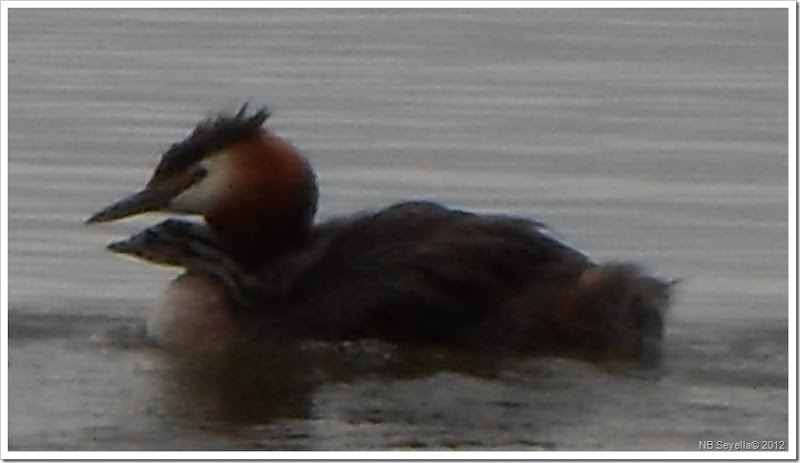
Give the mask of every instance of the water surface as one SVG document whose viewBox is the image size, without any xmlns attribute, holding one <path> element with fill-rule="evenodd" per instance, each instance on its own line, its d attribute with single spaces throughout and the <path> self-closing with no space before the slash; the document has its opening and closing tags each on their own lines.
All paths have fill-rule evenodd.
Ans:
<svg viewBox="0 0 800 463">
<path fill-rule="evenodd" d="M 783 10 L 47 10 L 15 9 L 9 12 L 9 443 L 13 450 L 85 449 L 610 449 L 697 450 L 699 440 L 787 439 L 787 17 Z M 292 353 L 266 348 L 261 363 L 248 358 L 199 365 L 169 357 L 141 342 L 134 332 L 175 271 L 120 259 L 104 251 L 105 244 L 159 219 L 151 215 L 91 229 L 81 222 L 98 208 L 142 186 L 162 151 L 211 111 L 234 108 L 247 98 L 274 109 L 269 125 L 308 155 L 320 175 L 321 219 L 406 199 L 435 199 L 463 208 L 533 215 L 599 260 L 637 260 L 662 275 L 685 278 L 670 317 L 664 369 L 648 374 L 564 359 L 476 359 L 449 352 L 409 352 L 386 346 L 299 346 Z"/>
</svg>

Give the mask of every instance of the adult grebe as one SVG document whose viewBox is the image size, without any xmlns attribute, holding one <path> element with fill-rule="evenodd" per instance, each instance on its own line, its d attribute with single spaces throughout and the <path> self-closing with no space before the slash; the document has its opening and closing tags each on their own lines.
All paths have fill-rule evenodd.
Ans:
<svg viewBox="0 0 800 463">
<path fill-rule="evenodd" d="M 404 202 L 380 210 L 312 225 L 317 199 L 316 180 L 309 164 L 295 150 L 262 127 L 268 113 L 265 109 L 248 116 L 244 107 L 235 115 L 205 121 L 185 140 L 172 146 L 164 155 L 145 189 L 95 214 L 88 222 L 108 221 L 154 209 L 203 214 L 207 225 L 170 219 L 109 247 L 113 251 L 188 270 L 167 289 L 169 302 L 151 324 L 152 332 L 165 344 L 185 347 L 218 332 L 231 331 L 238 339 L 254 337 L 334 340 L 376 338 L 398 343 L 420 343 L 517 352 L 575 352 L 593 356 L 652 360 L 658 354 L 672 283 L 648 275 L 632 264 L 599 265 L 585 254 L 557 239 L 539 222 L 506 215 L 478 214 L 455 210 L 430 202 Z"/>
</svg>

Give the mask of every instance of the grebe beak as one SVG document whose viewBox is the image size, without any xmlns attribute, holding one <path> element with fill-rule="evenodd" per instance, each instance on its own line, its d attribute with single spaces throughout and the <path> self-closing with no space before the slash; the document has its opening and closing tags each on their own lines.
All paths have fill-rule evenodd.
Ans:
<svg viewBox="0 0 800 463">
<path fill-rule="evenodd" d="M 107 222 L 146 212 L 159 210 L 165 207 L 174 195 L 167 191 L 148 188 L 127 197 L 97 212 L 85 221 L 89 224 Z"/>
<path fill-rule="evenodd" d="M 86 220 L 86 224 L 102 223 L 116 220 L 146 212 L 166 210 L 170 210 L 170 203 L 173 199 L 202 178 L 206 174 L 202 168 L 195 168 L 161 181 L 156 182 L 152 181 L 142 190 L 118 201 L 97 212 Z"/>
</svg>

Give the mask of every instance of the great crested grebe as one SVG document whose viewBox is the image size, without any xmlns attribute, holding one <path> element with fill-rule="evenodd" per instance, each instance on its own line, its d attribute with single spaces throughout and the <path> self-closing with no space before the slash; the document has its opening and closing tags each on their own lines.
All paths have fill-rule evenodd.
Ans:
<svg viewBox="0 0 800 463">
<path fill-rule="evenodd" d="M 637 265 L 620 263 L 602 265 L 552 235 L 541 222 L 519 217 L 454 210 L 432 202 L 402 202 L 380 210 L 313 224 L 318 195 L 314 171 L 300 153 L 262 126 L 269 114 L 265 108 L 248 116 L 245 106 L 234 115 L 221 115 L 203 122 L 184 140 L 169 147 L 143 190 L 107 207 L 86 221 L 94 224 L 149 211 L 170 211 L 203 215 L 206 225 L 171 218 L 109 247 L 112 251 L 187 270 L 168 287 L 166 301 L 150 320 L 150 332 L 167 347 L 189 348 L 215 337 L 222 344 L 249 338 L 347 340 L 373 338 L 398 343 L 417 343 L 514 352 L 572 352 L 592 356 L 651 360 L 658 356 L 673 283 L 646 274 Z"/>
</svg>

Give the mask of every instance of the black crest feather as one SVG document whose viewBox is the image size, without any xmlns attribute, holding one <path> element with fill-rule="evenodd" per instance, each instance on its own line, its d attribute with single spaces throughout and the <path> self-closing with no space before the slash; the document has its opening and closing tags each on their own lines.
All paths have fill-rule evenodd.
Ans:
<svg viewBox="0 0 800 463">
<path fill-rule="evenodd" d="M 151 182 L 155 182 L 165 179 L 199 161 L 209 154 L 220 150 L 234 143 L 245 139 L 258 133 L 270 114 L 268 107 L 263 107 L 251 115 L 248 115 L 248 103 L 245 103 L 234 115 L 222 114 L 201 121 L 191 133 L 182 141 L 172 144 L 168 150 L 164 153 L 152 177 Z"/>
</svg>

